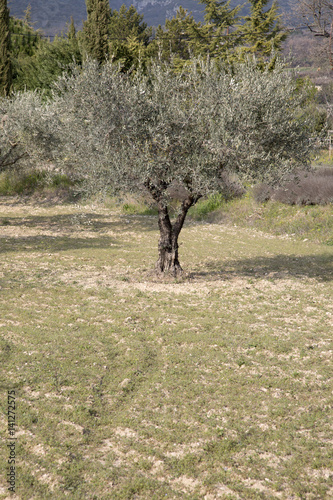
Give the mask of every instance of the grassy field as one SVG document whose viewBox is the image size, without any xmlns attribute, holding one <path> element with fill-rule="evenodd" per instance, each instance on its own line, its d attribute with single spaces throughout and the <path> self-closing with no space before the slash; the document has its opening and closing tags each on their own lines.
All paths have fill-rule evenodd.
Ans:
<svg viewBox="0 0 333 500">
<path fill-rule="evenodd" d="M 189 221 L 181 234 L 180 260 L 186 272 L 184 278 L 159 280 L 150 272 L 157 257 L 157 217 L 134 215 L 96 205 L 35 205 L 2 198 L 0 207 L 1 267 L 0 281 L 1 311 L 0 323 L 1 397 L 0 498 L 29 499 L 219 499 L 324 499 L 333 497 L 332 404 L 333 247 L 304 238 L 266 233 L 250 227 L 242 228 L 226 216 L 228 223 Z M 16 494 L 9 495 L 6 479 L 8 467 L 7 391 L 14 391 L 16 399 Z"/>
</svg>

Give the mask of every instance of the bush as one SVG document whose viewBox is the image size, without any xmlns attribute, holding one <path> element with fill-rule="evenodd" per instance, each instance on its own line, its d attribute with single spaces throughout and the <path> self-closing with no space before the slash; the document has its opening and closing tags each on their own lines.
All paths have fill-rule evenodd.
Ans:
<svg viewBox="0 0 333 500">
<path fill-rule="evenodd" d="M 68 188 L 72 187 L 74 183 L 73 182 L 66 174 L 62 174 L 59 173 L 52 175 L 50 179 L 48 181 L 49 186 L 55 188 Z"/>
<path fill-rule="evenodd" d="M 265 184 L 260 184 L 254 188 L 254 196 L 256 201 L 261 202 L 272 200 L 291 205 L 323 205 L 333 203 L 333 168 L 326 167 L 310 171 L 302 171 L 289 178 L 286 182 L 277 188 L 273 189 Z"/>
<path fill-rule="evenodd" d="M 41 172 L 34 171 L 27 173 L 20 172 L 16 171 L 10 171 L 4 172 L 0 174 L 0 195 L 4 196 L 19 195 L 25 193 L 32 192 L 39 188 L 45 181 L 45 174 Z"/>
<path fill-rule="evenodd" d="M 221 194 L 217 194 L 211 196 L 206 199 L 200 200 L 195 206 L 191 208 L 189 213 L 192 217 L 200 219 L 205 217 L 208 214 L 216 210 L 222 206 L 225 200 Z"/>
<path fill-rule="evenodd" d="M 259 183 L 261 184 L 255 186 L 253 190 L 253 194 L 255 199 L 258 203 L 263 203 L 268 201 L 271 199 L 273 192 L 273 188 L 267 184 L 265 183 Z"/>
</svg>

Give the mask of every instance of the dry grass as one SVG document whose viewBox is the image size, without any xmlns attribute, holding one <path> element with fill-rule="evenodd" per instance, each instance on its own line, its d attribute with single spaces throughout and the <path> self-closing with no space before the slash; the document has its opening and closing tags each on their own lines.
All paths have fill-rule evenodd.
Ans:
<svg viewBox="0 0 333 500">
<path fill-rule="evenodd" d="M 42 207 L 4 201 L 1 207 L 1 228 L 1 351 L 1 428 L 6 438 L 6 391 L 14 388 L 18 398 L 17 467 L 17 498 L 62 498 L 129 499 L 133 498 L 244 499 L 319 499 L 333 496 L 331 390 L 333 308 L 332 304 L 333 248 L 231 226 L 190 222 L 182 233 L 181 260 L 186 272 L 182 279 L 159 281 L 150 273 L 156 258 L 157 226 L 155 217 L 126 215 L 95 205 Z M 6 471 L 7 450 L 5 444 L 0 449 L 1 471 Z M 8 498 L 4 473 L 0 477 L 0 498 Z"/>
</svg>

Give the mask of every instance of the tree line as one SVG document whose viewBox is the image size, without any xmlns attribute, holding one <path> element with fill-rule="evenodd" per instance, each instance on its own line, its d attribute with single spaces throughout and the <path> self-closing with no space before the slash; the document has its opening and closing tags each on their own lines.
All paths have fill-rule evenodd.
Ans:
<svg viewBox="0 0 333 500">
<path fill-rule="evenodd" d="M 11 17 L 6 0 L 2 0 L 0 6 L 0 93 L 7 96 L 11 90 L 32 90 L 37 88 L 49 90 L 54 80 L 74 61 L 80 65 L 87 57 L 96 60 L 102 64 L 109 59 L 120 62 L 124 71 L 147 64 L 154 59 L 172 60 L 175 67 L 179 69 L 192 57 L 209 56 L 229 63 L 244 60 L 248 54 L 255 54 L 259 62 L 273 65 L 277 54 L 286 35 L 281 26 L 277 2 L 267 9 L 268 0 L 249 0 L 250 13 L 244 17 L 239 15 L 240 7 L 231 8 L 229 1 L 207 0 L 199 0 L 204 6 L 205 15 L 203 23 L 196 21 L 186 9 L 179 7 L 175 16 L 166 20 L 165 25 L 154 29 L 145 23 L 142 15 L 137 12 L 133 5 L 128 8 L 124 5 L 117 11 L 110 8 L 108 0 L 86 0 L 87 18 L 81 30 L 77 31 L 72 18 L 64 32 L 52 39 L 45 38 L 40 31 L 34 29 L 29 7 L 22 20 Z"/>
</svg>

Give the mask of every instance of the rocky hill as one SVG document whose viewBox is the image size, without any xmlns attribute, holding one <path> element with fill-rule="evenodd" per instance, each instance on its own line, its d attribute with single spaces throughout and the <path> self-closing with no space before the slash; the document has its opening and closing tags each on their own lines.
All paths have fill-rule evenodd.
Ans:
<svg viewBox="0 0 333 500">
<path fill-rule="evenodd" d="M 85 0 L 7 0 L 11 15 L 19 18 L 23 18 L 25 9 L 31 4 L 31 10 L 32 20 L 35 24 L 35 28 L 39 28 L 46 34 L 53 34 L 59 32 L 64 29 L 71 16 L 73 16 L 77 28 L 80 28 L 84 19 L 86 19 L 86 13 Z M 172 18 L 180 4 L 191 12 L 197 20 L 203 19 L 203 5 L 194 0 L 110 0 L 111 9 L 118 9 L 124 2 L 127 7 L 133 4 L 140 13 L 144 14 L 144 20 L 148 25 L 153 26 L 163 25 L 166 18 Z M 280 0 L 279 2 L 281 13 L 288 16 L 292 8 L 293 0 Z M 232 0 L 232 6 L 236 5 L 245 4 L 243 0 Z"/>
</svg>

